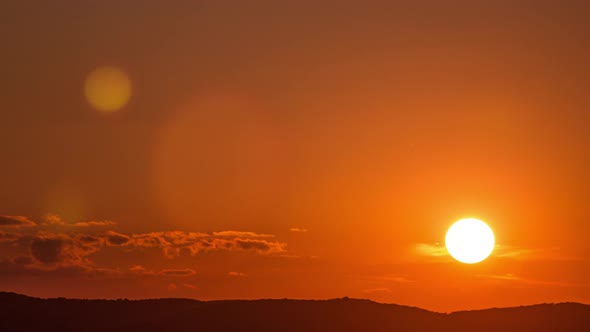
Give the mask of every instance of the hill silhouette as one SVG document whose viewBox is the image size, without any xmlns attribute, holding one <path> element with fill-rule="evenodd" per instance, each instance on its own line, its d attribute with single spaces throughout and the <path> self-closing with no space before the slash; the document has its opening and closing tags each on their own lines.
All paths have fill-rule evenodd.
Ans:
<svg viewBox="0 0 590 332">
<path fill-rule="evenodd" d="M 17 294 L 0 292 L 0 331 L 198 331 L 324 331 L 362 331 L 366 332 L 377 331 L 479 331 L 483 332 L 494 331 L 590 331 L 590 306 L 576 303 L 544 304 L 522 307 L 455 312 L 448 314 L 432 312 L 418 308 L 389 304 L 382 304 L 366 300 L 344 298 L 329 300 L 246 300 L 203 301 L 182 299 L 124 300 L 84 300 L 59 298 L 49 299 L 40 299 Z"/>
</svg>

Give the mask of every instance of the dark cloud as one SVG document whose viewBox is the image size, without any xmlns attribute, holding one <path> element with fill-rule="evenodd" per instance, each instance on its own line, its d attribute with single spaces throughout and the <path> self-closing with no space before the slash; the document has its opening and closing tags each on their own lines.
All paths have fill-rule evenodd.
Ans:
<svg viewBox="0 0 590 332">
<path fill-rule="evenodd" d="M 0 242 L 10 242 L 27 251 L 37 264 L 41 264 L 46 268 L 54 268 L 58 266 L 71 266 L 76 265 L 86 268 L 93 267 L 93 262 L 87 257 L 99 251 L 105 246 L 115 247 L 122 246 L 138 249 L 148 249 L 152 248 L 161 250 L 166 258 L 175 258 L 182 254 L 195 255 L 204 251 L 249 251 L 259 254 L 270 254 L 284 252 L 286 244 L 276 241 L 253 238 L 256 233 L 244 232 L 222 232 L 210 234 L 205 233 L 172 231 L 135 234 L 124 234 L 112 231 L 104 233 L 70 235 L 66 232 L 48 232 L 43 229 L 32 232 L 0 232 Z M 240 234 L 248 236 L 244 238 L 232 237 Z"/>
<path fill-rule="evenodd" d="M 44 265 L 49 265 L 42 268 L 56 267 L 57 265 L 64 266 L 79 266 L 83 268 L 88 268 L 92 266 L 92 262 L 88 260 L 87 256 L 100 250 L 104 242 L 97 238 L 90 236 L 81 236 L 71 237 L 65 234 L 45 233 L 43 235 L 34 237 L 30 242 L 30 253 L 34 260 Z"/>
<path fill-rule="evenodd" d="M 165 257 L 172 259 L 182 255 L 196 255 L 202 252 L 215 251 L 245 251 L 263 255 L 285 252 L 286 244 L 274 240 L 272 235 L 241 231 L 225 231 L 209 233 L 176 231 L 155 232 L 132 234 L 121 233 L 111 230 L 98 232 L 92 226 L 110 226 L 112 222 L 88 222 L 73 224 L 65 224 L 58 216 L 50 215 L 45 217 L 45 221 L 37 224 L 23 217 L 0 217 L 0 226 L 11 227 L 0 231 L 0 243 L 9 244 L 10 250 L 0 254 L 0 260 L 3 264 L 0 272 L 17 273 L 36 275 L 56 272 L 59 276 L 63 273 L 82 273 L 90 277 L 135 275 L 169 277 L 182 277 L 197 274 L 193 269 L 180 269 L 148 270 L 138 265 L 124 272 L 108 267 L 97 267 L 91 256 L 106 247 L 125 247 L 125 251 L 136 250 L 160 250 Z M 77 226 L 77 235 L 70 226 Z M 36 227 L 20 227 L 25 225 L 33 225 Z"/>
<path fill-rule="evenodd" d="M 167 269 L 159 272 L 160 275 L 169 276 L 180 277 L 191 276 L 196 274 L 195 270 L 189 269 Z"/>
<path fill-rule="evenodd" d="M 245 239 L 236 239 L 235 242 L 236 247 L 242 250 L 247 250 L 245 251 L 252 250 L 261 253 L 267 253 L 280 252 L 284 251 L 284 246 L 286 245 L 280 243 L 261 240 Z"/>
<path fill-rule="evenodd" d="M 168 243 L 165 239 L 160 232 L 149 233 L 136 235 L 133 236 L 134 241 L 133 242 L 136 247 L 153 248 L 162 247 L 167 245 Z"/>
<path fill-rule="evenodd" d="M 36 226 L 35 222 L 32 221 L 26 217 L 20 216 L 0 216 L 0 227 L 27 227 Z"/>
<path fill-rule="evenodd" d="M 109 231 L 106 235 L 106 239 L 108 244 L 112 246 L 121 246 L 127 244 L 131 240 L 129 236 L 111 231 Z"/>
<path fill-rule="evenodd" d="M 57 238 L 35 238 L 31 243 L 31 254 L 33 258 L 42 263 L 47 264 L 51 264 L 58 263 L 61 259 L 62 251 L 64 247 L 64 240 Z"/>
<path fill-rule="evenodd" d="M 133 234 L 132 236 L 134 244 L 138 247 L 185 247 L 199 241 L 204 238 L 211 237 L 211 235 L 206 233 L 174 231 L 170 231 L 166 232 L 155 232 L 139 234 Z"/>
<path fill-rule="evenodd" d="M 83 222 L 77 222 L 72 224 L 68 224 L 68 226 L 77 227 L 103 227 L 108 226 L 115 225 L 115 223 L 111 221 L 85 221 Z"/>
<path fill-rule="evenodd" d="M 252 251 L 261 254 L 266 254 L 283 252 L 286 244 L 276 241 L 271 241 L 264 239 L 257 239 L 254 237 L 261 237 L 263 238 L 272 237 L 272 235 L 260 234 L 249 232 L 236 232 L 232 231 L 214 232 L 213 234 L 189 232 L 183 232 L 176 231 L 172 232 L 156 232 L 131 235 L 131 241 L 136 248 L 160 248 L 166 257 L 172 258 L 178 256 L 184 251 L 192 255 L 195 255 L 203 251 L 221 250 L 226 251 Z M 245 237 L 238 237 L 242 235 Z"/>
<path fill-rule="evenodd" d="M 96 236 L 88 235 L 82 235 L 77 238 L 79 242 L 84 243 L 89 243 L 87 244 L 95 243 L 99 243 L 101 240 L 101 238 Z"/>
</svg>

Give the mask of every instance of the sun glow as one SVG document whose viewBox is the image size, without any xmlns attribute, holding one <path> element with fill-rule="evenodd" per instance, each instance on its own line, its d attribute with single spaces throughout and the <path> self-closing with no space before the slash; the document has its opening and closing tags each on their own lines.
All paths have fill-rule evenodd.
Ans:
<svg viewBox="0 0 590 332">
<path fill-rule="evenodd" d="M 458 261 L 463 263 L 470 264 L 479 263 L 488 257 L 493 251 L 495 244 L 495 238 L 492 229 L 483 221 L 473 218 L 466 218 L 458 221 L 451 226 L 447 232 L 445 242 L 447 250 L 452 257 Z"/>
</svg>

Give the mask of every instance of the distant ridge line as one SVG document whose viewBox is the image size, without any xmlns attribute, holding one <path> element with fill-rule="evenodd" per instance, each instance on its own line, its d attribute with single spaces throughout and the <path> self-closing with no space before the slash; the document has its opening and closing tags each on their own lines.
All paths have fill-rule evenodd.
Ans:
<svg viewBox="0 0 590 332">
<path fill-rule="evenodd" d="M 379 302 L 369 299 L 344 297 L 324 299 L 303 299 L 281 298 L 240 299 L 204 300 L 178 297 L 164 298 L 151 298 L 135 299 L 119 298 L 115 299 L 101 298 L 77 298 L 55 297 L 49 297 L 45 298 L 32 296 L 14 292 L 0 291 L 0 301 L 4 300 L 7 296 L 19 297 L 37 300 L 55 300 L 78 301 L 123 301 L 134 302 L 157 301 L 187 301 L 201 303 L 241 302 L 279 302 L 283 301 L 294 302 L 319 302 L 342 301 L 354 301 L 365 302 L 379 305 L 392 306 L 426 311 L 431 313 L 444 314 L 448 315 L 475 312 L 479 312 L 493 310 L 508 310 L 539 307 L 546 306 L 579 306 L 590 307 L 590 304 L 570 301 L 560 302 L 547 302 L 516 306 L 498 307 L 492 307 L 480 309 L 474 309 L 460 310 L 448 312 L 439 312 L 415 306 L 405 305 L 394 303 L 387 303 Z"/>
<path fill-rule="evenodd" d="M 427 331 L 446 332 L 555 332 L 559 331 L 590 332 L 590 305 L 568 302 L 504 308 L 495 308 L 447 313 L 438 313 L 419 308 L 393 304 L 384 304 L 365 299 L 340 298 L 325 300 L 266 299 L 254 300 L 224 300 L 206 301 L 173 298 L 132 300 L 37 298 L 15 293 L 0 292 L 0 332 L 83 331 L 91 332 L 114 331 L 168 332 L 172 331 L 243 332 L 383 332 L 387 331 L 408 332 L 423 332 Z"/>
</svg>

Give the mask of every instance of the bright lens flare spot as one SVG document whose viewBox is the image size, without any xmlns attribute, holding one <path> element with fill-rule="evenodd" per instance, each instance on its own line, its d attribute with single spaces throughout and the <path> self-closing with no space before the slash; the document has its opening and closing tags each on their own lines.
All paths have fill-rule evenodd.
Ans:
<svg viewBox="0 0 590 332">
<path fill-rule="evenodd" d="M 131 82 L 128 76 L 118 68 L 109 66 L 104 66 L 96 69 L 89 73 L 85 81 L 84 88 L 85 96 L 90 105 L 100 111 L 107 112 L 113 112 L 119 110 L 127 104 L 131 95 Z"/>
<path fill-rule="evenodd" d="M 472 218 L 466 218 L 458 221 L 451 226 L 447 232 L 445 240 L 446 248 L 450 255 L 458 261 L 463 263 L 470 264 L 479 263 L 488 257 L 494 249 L 495 243 L 495 238 L 492 229 L 484 222 L 480 220 Z"/>
</svg>

